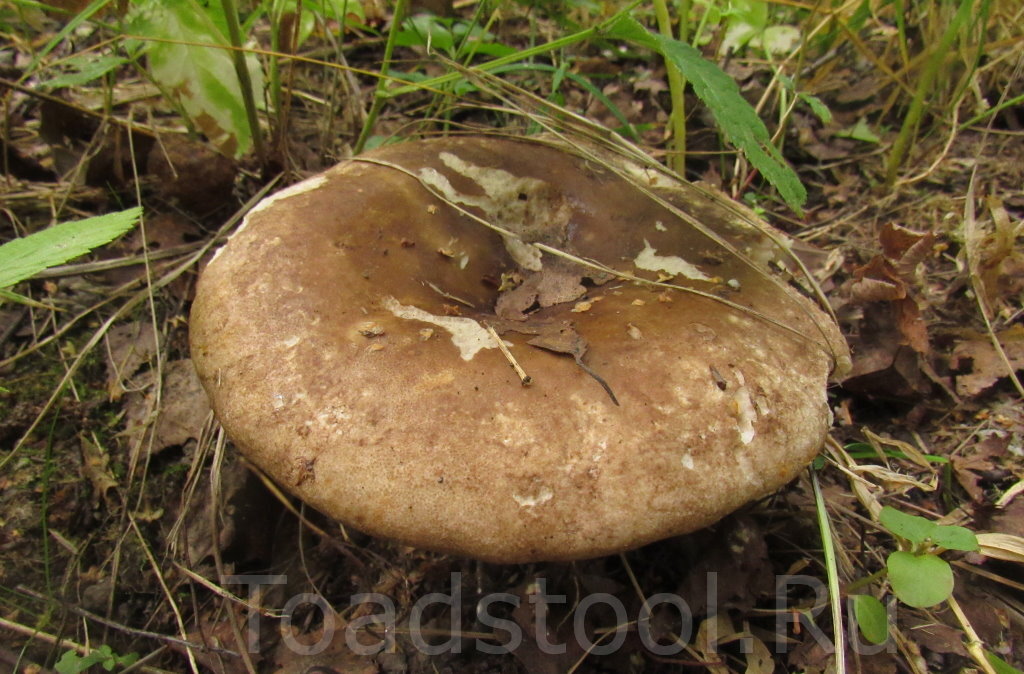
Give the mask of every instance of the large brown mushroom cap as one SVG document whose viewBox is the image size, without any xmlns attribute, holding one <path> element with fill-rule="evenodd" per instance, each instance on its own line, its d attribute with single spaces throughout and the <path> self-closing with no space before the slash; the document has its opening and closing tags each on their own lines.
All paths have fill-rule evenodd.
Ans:
<svg viewBox="0 0 1024 674">
<path fill-rule="evenodd" d="M 248 458 L 308 504 L 363 531 L 416 545 L 495 561 L 568 560 L 612 553 L 700 528 L 791 480 L 819 449 L 831 420 L 824 389 L 831 371 L 849 358 L 833 320 L 789 284 L 790 255 L 739 211 L 688 185 L 664 186 L 655 173 L 615 161 L 607 164 L 529 141 L 464 137 L 411 142 L 376 150 L 281 192 L 258 205 L 201 276 L 191 319 L 192 356 L 223 427 Z M 533 383 L 525 387 L 499 347 L 497 334 Z M 608 271 L 693 289 L 704 295 L 609 275 Z"/>
</svg>

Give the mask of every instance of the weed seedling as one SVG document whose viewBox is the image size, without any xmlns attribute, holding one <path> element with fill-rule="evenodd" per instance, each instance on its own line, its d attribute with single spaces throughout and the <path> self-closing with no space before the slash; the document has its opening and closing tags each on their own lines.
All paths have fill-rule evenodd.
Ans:
<svg viewBox="0 0 1024 674">
<path fill-rule="evenodd" d="M 84 656 L 80 655 L 74 651 L 67 651 L 55 665 L 55 670 L 60 674 L 77 674 L 87 671 L 94 665 L 98 664 L 108 671 L 114 671 L 115 667 L 120 668 L 128 667 L 138 659 L 138 654 L 134 653 L 123 655 L 116 655 L 109 645 L 104 645 Z"/>
<path fill-rule="evenodd" d="M 979 548 L 975 534 L 965 527 L 941 525 L 919 516 L 907 514 L 886 505 L 879 514 L 880 524 L 900 542 L 900 548 L 889 555 L 884 569 L 854 585 L 862 585 L 887 575 L 894 595 L 906 605 L 917 608 L 927 608 L 946 601 L 952 596 L 954 580 L 951 566 L 939 555 L 946 550 L 975 551 Z M 856 620 L 864 637 L 874 643 L 884 643 L 888 634 L 887 614 L 882 602 L 870 595 L 851 595 Z"/>
</svg>

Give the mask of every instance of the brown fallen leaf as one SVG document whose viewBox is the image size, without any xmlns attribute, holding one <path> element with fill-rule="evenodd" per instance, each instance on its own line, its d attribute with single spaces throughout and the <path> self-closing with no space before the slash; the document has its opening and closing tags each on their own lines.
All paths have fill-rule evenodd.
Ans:
<svg viewBox="0 0 1024 674">
<path fill-rule="evenodd" d="M 956 389 L 958 394 L 966 396 L 975 396 L 993 385 L 1001 378 L 1010 376 L 1007 365 L 994 346 L 990 336 L 978 333 L 971 333 L 954 346 L 951 362 L 953 369 L 964 373 L 956 375 Z M 1015 325 L 996 334 L 997 338 L 1002 346 L 1010 366 L 1015 370 L 1024 369 L 1024 325 Z"/>
<path fill-rule="evenodd" d="M 159 410 L 156 409 L 157 400 L 152 372 L 147 372 L 136 377 L 137 390 L 131 391 L 126 397 L 126 435 L 144 441 L 146 433 L 152 433 L 152 442 L 144 445 L 149 453 L 156 454 L 169 447 L 184 445 L 188 440 L 198 438 L 210 412 L 209 402 L 189 359 L 166 362 L 163 368 L 163 382 L 159 399 Z"/>
<path fill-rule="evenodd" d="M 586 340 L 576 332 L 575 328 L 569 323 L 564 323 L 560 326 L 550 325 L 537 336 L 531 339 L 527 343 L 536 347 L 557 353 L 569 355 L 573 357 L 577 365 L 593 378 L 602 386 L 613 402 L 617 407 L 619 403 L 614 393 L 606 381 L 582 361 L 588 346 Z"/>
<path fill-rule="evenodd" d="M 990 502 L 986 497 L 985 488 L 983 484 L 984 476 L 998 469 L 1000 464 L 1000 458 L 1006 454 L 1009 443 L 1009 436 L 989 435 L 971 446 L 965 453 L 953 457 L 951 462 L 954 477 L 975 504 L 986 504 Z"/>
<path fill-rule="evenodd" d="M 543 308 L 566 302 L 573 302 L 586 295 L 586 289 L 581 283 L 582 277 L 578 272 L 562 270 L 556 266 L 531 275 L 516 287 L 500 295 L 495 307 L 495 312 L 498 317 L 507 320 L 526 320 L 528 311 L 535 305 Z"/>
<path fill-rule="evenodd" d="M 146 321 L 136 321 L 115 326 L 109 330 L 105 338 L 107 358 L 107 390 L 111 401 L 118 401 L 129 388 L 137 388 L 128 382 L 144 364 L 148 363 L 155 354 L 162 341 L 155 333 L 152 322 Z"/>
<path fill-rule="evenodd" d="M 861 305 L 879 302 L 889 302 L 892 312 L 892 318 L 902 337 L 902 344 L 908 345 L 918 353 L 926 354 L 930 351 L 929 338 L 926 324 L 922 318 L 919 301 L 912 289 L 917 286 L 916 270 L 934 246 L 934 235 L 930 233 L 918 233 L 890 223 L 883 227 L 879 235 L 879 243 L 882 249 L 882 253 L 854 271 L 854 278 L 844 290 L 849 303 Z"/>
</svg>

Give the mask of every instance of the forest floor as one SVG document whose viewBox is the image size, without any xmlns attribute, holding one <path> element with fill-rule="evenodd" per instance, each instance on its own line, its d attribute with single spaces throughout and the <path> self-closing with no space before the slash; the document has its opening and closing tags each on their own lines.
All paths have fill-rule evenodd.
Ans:
<svg viewBox="0 0 1024 674">
<path fill-rule="evenodd" d="M 722 140 L 697 98 L 687 93 L 687 175 L 748 204 L 813 252 L 811 267 L 853 350 L 853 372 L 829 391 L 835 418 L 825 462 L 781 491 L 706 529 L 612 557 L 562 564 L 495 565 L 414 549 L 346 530 L 288 497 L 240 460 L 217 426 L 189 359 L 188 324 L 197 273 L 263 187 L 288 185 L 349 157 L 369 112 L 391 16 L 371 2 L 340 48 L 316 27 L 301 52 L 313 59 L 342 55 L 354 70 L 342 76 L 310 62 L 286 70 L 289 115 L 269 117 L 264 156 L 229 157 L 127 64 L 97 80 L 50 88 L 38 86 L 70 57 L 113 37 L 109 22 L 84 22 L 43 50 L 69 19 L 17 3 L 20 14 L 0 14 L 8 38 L 0 49 L 3 105 L 2 241 L 66 221 L 142 204 L 145 225 L 85 258 L 38 274 L 16 288 L 38 304 L 0 303 L 0 670 L 26 672 L 94 670 L 237 672 L 530 672 L 837 671 L 827 585 L 832 580 L 845 598 L 858 592 L 891 601 L 887 580 L 876 575 L 900 543 L 872 517 L 872 506 L 887 505 L 981 535 L 980 550 L 943 552 L 956 577 L 952 599 L 925 609 L 892 600 L 888 642 L 880 646 L 863 641 L 852 612 L 844 612 L 847 668 L 868 672 L 1011 671 L 1024 667 L 1024 394 L 1015 372 L 1024 366 L 1024 109 L 1019 102 L 972 123 L 974 113 L 1021 95 L 1020 32 L 988 43 L 985 64 L 946 107 L 933 101 L 894 182 L 886 181 L 886 160 L 908 102 L 907 73 L 884 68 L 896 25 L 875 14 L 867 28 L 803 65 L 801 86 L 832 112 L 827 122 L 807 106 L 786 107 L 770 86 L 777 63 L 741 54 L 719 60 L 749 101 L 787 114 L 777 142 L 809 191 L 799 217 Z M 637 145 L 659 160 L 667 157 L 671 103 L 665 65 L 657 56 L 592 40 L 572 45 L 505 76 L 516 85 L 612 129 L 632 124 Z M 386 101 L 371 138 L 437 133 L 448 124 L 529 131 L 528 122 L 493 108 L 483 92 L 464 91 L 456 111 L 425 91 Z M 599 20 L 604 3 L 575 3 L 563 14 L 504 2 L 486 41 L 522 50 Z M 547 630 L 538 634 L 536 612 L 515 610 L 504 616 L 524 637 L 511 654 L 493 653 L 501 638 L 474 613 L 479 598 L 498 592 L 546 613 Z M 639 638 L 636 621 L 644 598 L 664 593 L 684 598 L 693 619 L 688 627 L 672 612 L 657 613 L 650 626 L 659 644 L 690 632 L 687 646 L 655 653 Z M 424 78 L 447 69 L 411 38 L 397 47 L 395 69 Z M 432 604 L 425 623 L 433 649 L 417 648 L 409 635 L 410 611 L 432 592 L 458 598 Z M 394 630 L 378 634 L 366 620 L 380 607 L 349 602 L 367 592 L 387 597 L 396 610 Z M 597 604 L 582 621 L 572 611 L 588 592 L 612 595 L 627 609 L 627 624 Z M 831 522 L 836 571 L 829 573 L 819 528 L 815 480 Z M 600 651 L 619 626 L 626 638 L 608 654 Z M 479 3 L 456 3 L 458 18 L 469 21 Z M 302 592 L 326 601 L 284 606 Z M 378 654 L 372 646 L 387 637 L 396 642 Z M 252 39 L 270 47 L 257 23 Z"/>
</svg>

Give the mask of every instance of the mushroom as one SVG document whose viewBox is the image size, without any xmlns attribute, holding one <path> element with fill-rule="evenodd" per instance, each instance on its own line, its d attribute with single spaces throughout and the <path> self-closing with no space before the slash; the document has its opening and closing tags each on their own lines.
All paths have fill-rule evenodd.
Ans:
<svg viewBox="0 0 1024 674">
<path fill-rule="evenodd" d="M 833 320 L 802 292 L 788 241 L 742 208 L 696 186 L 668 178 L 654 168 L 586 147 L 567 148 L 536 140 L 467 136 L 405 142 L 377 149 L 283 190 L 259 203 L 201 274 L 191 317 L 192 358 L 221 424 L 243 454 L 288 490 L 322 512 L 367 533 L 417 546 L 499 562 L 572 560 L 613 553 L 704 527 L 791 481 L 819 450 L 831 421 L 825 390 L 829 376 L 848 367 L 848 350 Z"/>
</svg>

